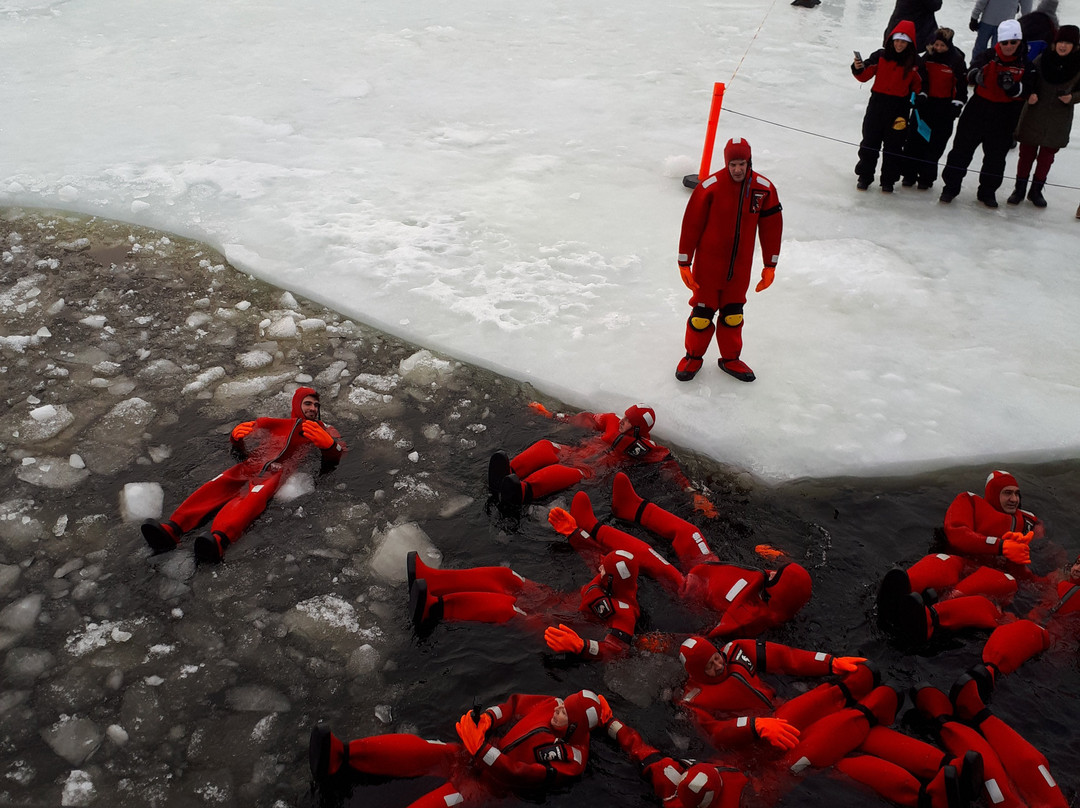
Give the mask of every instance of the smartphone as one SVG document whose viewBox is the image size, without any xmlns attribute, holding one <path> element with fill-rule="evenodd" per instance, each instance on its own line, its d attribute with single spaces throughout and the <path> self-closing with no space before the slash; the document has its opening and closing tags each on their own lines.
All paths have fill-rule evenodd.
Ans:
<svg viewBox="0 0 1080 808">
<path fill-rule="evenodd" d="M 859 51 L 855 50 L 856 51 L 853 51 L 855 61 L 862 61 L 862 57 Z"/>
</svg>

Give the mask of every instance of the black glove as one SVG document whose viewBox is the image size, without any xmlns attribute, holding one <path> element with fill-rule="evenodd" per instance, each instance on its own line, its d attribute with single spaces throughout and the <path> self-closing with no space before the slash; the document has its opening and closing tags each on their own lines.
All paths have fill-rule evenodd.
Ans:
<svg viewBox="0 0 1080 808">
<path fill-rule="evenodd" d="M 1012 73 L 1007 71 L 998 74 L 997 79 L 998 85 L 1006 94 L 1011 96 L 1016 94 L 1013 91 L 1017 83 Z"/>
<path fill-rule="evenodd" d="M 969 28 L 971 32 L 977 32 L 979 28 L 979 20 L 974 17 L 972 17 L 969 22 Z"/>
<path fill-rule="evenodd" d="M 973 79 L 975 84 L 979 86 L 983 86 L 985 78 L 984 77 L 984 70 L 981 68 L 973 72 Z"/>
</svg>

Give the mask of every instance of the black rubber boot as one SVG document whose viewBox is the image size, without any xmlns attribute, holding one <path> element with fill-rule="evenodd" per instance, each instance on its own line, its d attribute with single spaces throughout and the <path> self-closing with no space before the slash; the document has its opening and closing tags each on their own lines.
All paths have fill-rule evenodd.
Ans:
<svg viewBox="0 0 1080 808">
<path fill-rule="evenodd" d="M 1047 207 L 1047 203 L 1042 193 L 1045 182 L 1036 180 L 1032 182 L 1030 190 L 1027 197 L 1036 207 L 1043 208 Z"/>
<path fill-rule="evenodd" d="M 1028 182 L 1028 178 L 1017 178 L 1015 187 L 1013 191 L 1007 199 L 1007 205 L 1017 205 L 1024 199 L 1027 190 Z"/>
<path fill-rule="evenodd" d="M 503 480 L 512 473 L 511 462 L 508 456 L 502 452 L 497 452 L 491 456 L 489 461 L 488 476 L 488 485 L 490 494 L 498 494 Z"/>
</svg>

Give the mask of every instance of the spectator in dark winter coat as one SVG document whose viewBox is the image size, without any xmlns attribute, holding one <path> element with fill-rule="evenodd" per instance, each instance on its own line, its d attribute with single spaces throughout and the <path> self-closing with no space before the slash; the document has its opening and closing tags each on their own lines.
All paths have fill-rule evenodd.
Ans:
<svg viewBox="0 0 1080 808">
<path fill-rule="evenodd" d="M 1024 37 L 1029 47 L 1028 57 L 1032 62 L 1053 42 L 1059 25 L 1057 15 L 1058 0 L 1042 0 L 1032 12 L 1021 16 L 1018 20 Z"/>
<path fill-rule="evenodd" d="M 1080 100 L 1080 27 L 1065 24 L 1058 32 L 1051 47 L 1040 55 L 1034 63 L 1038 71 L 1034 91 L 1022 111 L 1016 132 L 1019 148 L 1016 187 L 1006 202 L 1012 205 L 1018 204 L 1026 197 L 1037 207 L 1047 206 L 1042 191 L 1057 151 L 1068 144 L 1073 120 L 1074 107 Z M 1033 163 L 1035 168 L 1031 190 L 1026 190 Z"/>
<path fill-rule="evenodd" d="M 976 0 L 969 25 L 970 29 L 977 34 L 972 54 L 972 59 L 985 50 L 994 46 L 1000 39 L 997 29 L 1001 22 L 1015 19 L 1018 13 L 1027 14 L 1032 11 L 1032 0 Z"/>
<path fill-rule="evenodd" d="M 886 36 L 892 32 L 901 20 L 910 20 L 915 26 L 916 35 L 914 44 L 916 52 L 927 47 L 938 27 L 934 13 L 942 8 L 942 0 L 896 0 L 895 6 L 885 31 Z"/>
<path fill-rule="evenodd" d="M 882 152 L 881 186 L 883 192 L 892 192 L 895 182 L 900 178 L 902 153 L 910 107 L 910 95 L 922 91 L 922 81 L 918 69 L 918 59 L 915 47 L 915 27 L 911 21 L 902 19 L 886 37 L 884 47 L 874 52 L 864 61 L 857 57 L 852 64 L 852 73 L 859 82 L 874 81 L 862 125 L 862 135 L 855 172 L 858 177 L 857 188 L 864 191 L 872 184 L 878 157 L 878 151 Z"/>
<path fill-rule="evenodd" d="M 926 54 L 923 59 L 923 73 L 926 79 L 922 92 L 917 96 L 915 109 L 919 117 L 929 129 L 929 139 L 923 136 L 916 125 L 909 126 L 904 147 L 903 184 L 907 188 L 917 184 L 920 190 L 929 189 L 938 177 L 938 161 L 944 152 L 953 131 L 954 120 L 960 115 L 968 95 L 966 74 L 967 70 L 964 53 L 953 45 L 954 30 L 940 27 L 934 34 L 926 49 Z"/>
<path fill-rule="evenodd" d="M 983 158 L 979 176 L 978 200 L 988 207 L 998 207 L 995 195 L 1003 180 L 1007 154 L 1011 147 L 1016 124 L 1035 83 L 1036 69 L 1026 58 L 1026 45 L 1023 41 L 1020 25 L 1016 20 L 1007 20 L 999 25 L 997 45 L 974 56 L 968 74 L 968 83 L 975 88 L 959 120 L 952 148 L 946 159 L 946 166 L 942 174 L 944 185 L 940 201 L 948 204 L 959 194 L 964 176 L 977 148 L 982 147 Z"/>
</svg>

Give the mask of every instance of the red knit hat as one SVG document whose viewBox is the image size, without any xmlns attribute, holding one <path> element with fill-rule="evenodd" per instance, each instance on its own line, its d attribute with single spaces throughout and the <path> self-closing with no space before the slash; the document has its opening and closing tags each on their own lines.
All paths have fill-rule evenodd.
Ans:
<svg viewBox="0 0 1080 808">
<path fill-rule="evenodd" d="M 729 163 L 734 160 L 751 160 L 751 148 L 749 142 L 742 138 L 731 138 L 724 147 L 724 156 L 725 164 Z"/>
<path fill-rule="evenodd" d="M 655 423 L 655 413 L 653 409 L 648 407 L 643 404 L 638 404 L 630 407 L 625 411 L 624 416 L 631 424 L 639 430 L 641 434 L 647 436 Z"/>
<path fill-rule="evenodd" d="M 998 470 L 993 470 L 987 478 L 984 493 L 985 500 L 995 509 L 1003 512 L 1000 500 L 1002 489 L 1012 486 L 1019 488 L 1019 484 L 1015 477 L 1006 471 Z"/>
</svg>

